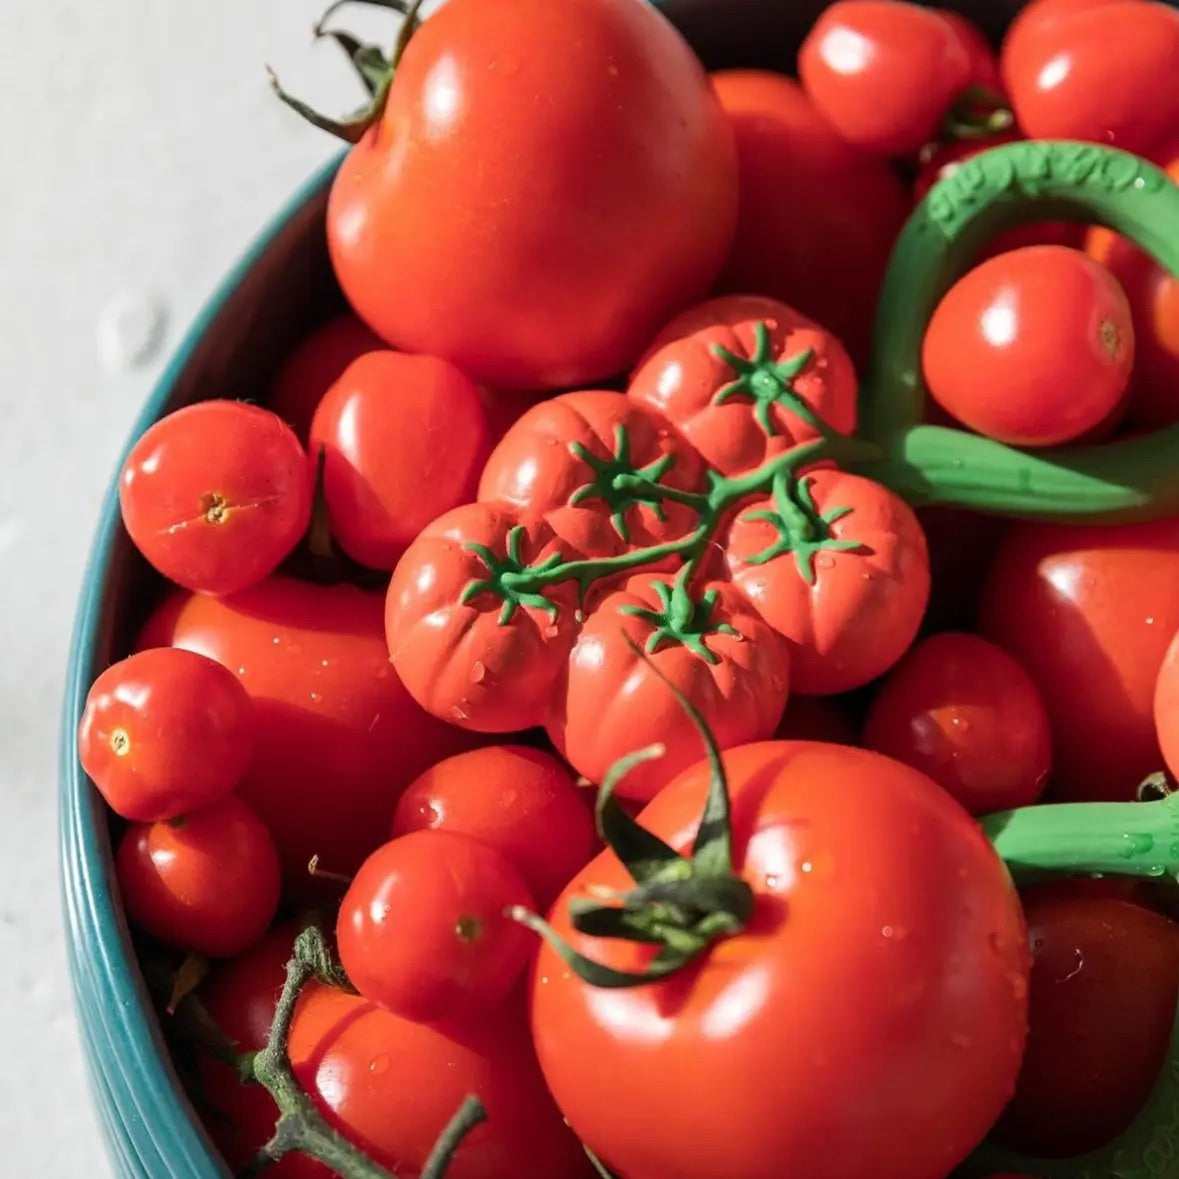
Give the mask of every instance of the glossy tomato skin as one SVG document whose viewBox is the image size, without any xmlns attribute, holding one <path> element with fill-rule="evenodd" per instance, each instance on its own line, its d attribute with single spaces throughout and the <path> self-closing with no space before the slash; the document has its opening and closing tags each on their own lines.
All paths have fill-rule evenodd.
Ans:
<svg viewBox="0 0 1179 1179">
<path fill-rule="evenodd" d="M 307 863 L 316 854 L 325 870 L 353 872 L 369 852 L 383 841 L 400 791 L 434 760 L 469 745 L 470 739 L 458 730 L 424 713 L 414 702 L 389 663 L 385 644 L 382 595 L 343 585 L 321 586 L 276 576 L 249 591 L 222 600 L 193 595 L 166 601 L 145 629 L 154 638 L 213 658 L 235 672 L 253 701 L 258 741 L 257 754 L 239 792 L 270 828 L 281 851 L 287 886 L 308 887 Z"/>
<path fill-rule="evenodd" d="M 676 310 L 705 294 L 724 264 L 737 217 L 737 174 L 732 134 L 696 56 L 662 15 L 640 0 L 504 0 L 491 8 L 479 0 L 457 0 L 434 13 L 415 35 L 397 71 L 383 118 L 345 158 L 328 200 L 328 239 L 336 273 L 352 307 L 388 342 L 404 350 L 446 357 L 478 380 L 499 388 L 567 388 L 597 381 L 628 368 L 651 336 Z"/>
<path fill-rule="evenodd" d="M 1094 141 L 1144 156 L 1173 136 L 1179 120 L 1179 14 L 1171 5 L 1134 0 L 1106 4 L 1088 4 L 1028 34 L 1011 34 L 1004 48 L 1003 67 L 1016 117 L 1029 138 Z"/>
<path fill-rule="evenodd" d="M 396 808 L 391 835 L 397 837 L 421 829 L 461 832 L 494 847 L 518 869 L 541 910 L 546 912 L 557 895 L 594 854 L 598 843 L 586 791 L 576 785 L 567 766 L 551 753 L 521 745 L 493 745 L 447 757 L 426 770 L 405 790 Z"/>
<path fill-rule="evenodd" d="M 78 733 L 78 754 L 84 769 L 115 813 L 133 821 L 148 822 L 173 818 L 217 800 L 235 787 L 249 768 L 255 749 L 254 719 L 251 699 L 231 672 L 214 661 L 189 652 L 160 648 L 136 653 L 104 670 L 89 690 Z"/>
<path fill-rule="evenodd" d="M 970 814 L 981 815 L 1033 804 L 1046 786 L 1051 763 L 1051 740 L 1047 712 L 1034 683 L 1014 658 L 995 644 L 969 633 L 946 632 L 929 637 L 912 648 L 884 681 L 871 703 L 864 729 L 864 745 L 922 771 L 949 792 Z"/>
<path fill-rule="evenodd" d="M 1000 74 L 1005 87 L 1010 85 L 1014 76 L 1013 70 L 1016 59 L 1029 52 L 1035 43 L 1050 48 L 1059 42 L 1059 27 L 1077 13 L 1122 2 L 1122 0 L 1031 0 L 1016 12 L 1004 35 L 1000 50 Z"/>
<path fill-rule="evenodd" d="M 917 634 L 929 595 L 929 560 L 924 536 L 913 510 L 886 488 L 861 477 L 824 467 L 802 476 L 818 514 L 830 515 L 838 509 L 851 509 L 828 525 L 829 538 L 854 547 L 822 549 L 803 565 L 813 571 L 813 583 L 806 579 L 794 552 L 785 552 L 762 564 L 751 561 L 779 541 L 778 525 L 751 516 L 755 512 L 776 510 L 768 499 L 741 511 L 732 526 L 725 547 L 733 581 L 776 632 L 788 641 L 793 691 L 805 695 L 832 695 L 860 687 L 889 669 L 903 654 Z"/>
<path fill-rule="evenodd" d="M 698 305 L 677 317 L 660 332 L 631 378 L 627 395 L 672 423 L 713 468 L 730 477 L 756 467 L 766 460 L 820 436 L 820 430 L 805 418 L 809 414 L 840 434 L 851 434 L 855 430 L 857 385 L 854 367 L 842 344 L 826 330 L 784 304 L 763 297 L 723 296 Z M 770 354 L 752 375 L 750 383 L 760 383 L 756 392 L 732 392 L 742 375 L 718 349 L 742 362 L 758 359 L 757 332 L 765 331 Z M 775 379 L 773 369 L 779 365 L 798 374 Z M 793 407 L 802 402 L 802 415 Z"/>
<path fill-rule="evenodd" d="M 489 428 L 480 391 L 460 370 L 444 360 L 383 350 L 364 355 L 352 363 L 326 393 L 317 410 L 311 428 L 311 451 L 323 455 L 323 491 L 332 537 L 349 556 L 369 567 L 390 570 L 420 530 L 442 513 L 472 498 L 480 470 L 490 450 Z"/>
<path fill-rule="evenodd" d="M 906 191 L 886 162 L 860 154 L 837 134 L 794 80 L 767 71 L 735 70 L 713 74 L 714 85 L 736 135 L 740 180 L 740 208 L 735 242 L 718 285 L 720 290 L 738 295 L 756 294 L 782 301 L 835 333 L 861 368 L 868 363 L 877 297 L 893 244 L 910 210 Z"/>
<path fill-rule="evenodd" d="M 974 268 L 950 288 L 931 316 L 923 344 L 922 365 L 931 395 L 954 417 L 979 432 L 1015 446 L 1048 446 L 1070 441 L 1109 420 L 1125 401 L 1134 358 L 1134 332 L 1129 303 L 1115 278 L 1080 251 L 1054 246 L 1032 246 L 1001 254 Z"/>
<path fill-rule="evenodd" d="M 1026 1031 L 1027 942 L 1018 900 L 1003 865 L 964 811 L 922 774 L 872 753 L 812 742 L 766 742 L 724 753 L 733 802 L 735 855 L 740 873 L 755 888 L 755 911 L 747 932 L 716 942 L 700 963 L 665 981 L 631 989 L 595 989 L 580 982 L 546 945 L 532 976 L 532 1030 L 548 1084 L 575 1131 L 615 1171 L 632 1179 L 779 1178 L 787 1173 L 827 1179 L 872 1175 L 887 1179 L 933 1179 L 948 1174 L 980 1140 L 1012 1092 Z M 570 927 L 567 901 L 598 888 L 625 888 L 629 878 L 612 852 L 604 852 L 575 879 L 552 912 L 557 930 L 585 954 L 620 969 L 638 969 L 651 957 L 647 947 L 582 937 Z M 642 813 L 641 823 L 678 849 L 689 847 L 704 805 L 708 768 L 699 764 L 666 788 Z"/>
<path fill-rule="evenodd" d="M 1179 517 L 1138 524 L 1081 526 L 1020 523 L 1011 526 L 1002 541 L 988 577 L 980 613 L 980 633 L 1007 649 L 1029 673 L 1045 702 L 1052 728 L 1055 772 L 1047 794 L 1052 801 L 1132 800 L 1140 780 L 1162 766 L 1153 720 L 1154 693 L 1160 667 L 1172 636 L 1179 628 Z"/>
<path fill-rule="evenodd" d="M 935 132 L 957 97 L 971 84 L 972 55 L 953 25 L 937 12 L 897 0 L 841 0 L 822 12 L 799 51 L 798 68 L 802 83 L 817 108 L 848 142 L 866 151 L 885 156 L 905 157 L 917 152 L 935 137 Z"/>
<path fill-rule="evenodd" d="M 617 760 L 656 743 L 665 747 L 663 756 L 636 766 L 616 787 L 621 797 L 646 801 L 701 755 L 700 739 L 693 724 L 652 666 L 627 644 L 632 642 L 699 709 L 721 749 L 770 737 L 780 721 L 789 688 L 789 660 L 784 643 L 730 585 L 719 583 L 701 588 L 697 598 L 712 591 L 717 597 L 709 619 L 712 627 L 732 628 L 735 634 L 713 629 L 701 639 L 709 658 L 672 639 L 650 647 L 658 625 L 637 611 L 659 612 L 661 605 L 651 574 L 637 574 L 601 601 L 582 627 L 557 690 L 547 728 L 554 745 L 580 774 L 599 785 Z"/>
<path fill-rule="evenodd" d="M 241 402 L 214 399 L 184 407 L 155 422 L 133 446 L 120 472 L 119 497 L 123 523 L 135 545 L 160 573 L 183 588 L 226 595 L 262 581 L 293 549 L 310 523 L 314 474 L 296 434 L 274 412 Z"/>
</svg>

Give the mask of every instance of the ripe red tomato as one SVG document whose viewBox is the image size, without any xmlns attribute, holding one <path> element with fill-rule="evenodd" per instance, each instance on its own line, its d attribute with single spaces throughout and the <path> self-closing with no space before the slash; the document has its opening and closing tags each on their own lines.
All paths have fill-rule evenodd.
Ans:
<svg viewBox="0 0 1179 1179">
<path fill-rule="evenodd" d="M 819 113 L 796 81 L 777 74 L 752 69 L 714 73 L 714 86 L 736 135 L 740 181 L 740 208 L 735 242 L 718 287 L 722 291 L 771 297 L 792 306 L 836 334 L 860 367 L 868 363 L 877 297 L 894 242 L 910 210 L 905 190 L 886 162 L 862 155 L 845 142 Z"/>
<path fill-rule="evenodd" d="M 408 1019 L 430 1023 L 453 1021 L 499 1006 L 522 975 L 534 945 L 527 929 L 504 915 L 513 905 L 532 909 L 536 904 L 518 870 L 499 851 L 472 837 L 452 831 L 416 831 L 386 843 L 369 856 L 353 880 L 341 904 L 335 929 L 341 964 L 354 987 L 367 998 Z"/>
<path fill-rule="evenodd" d="M 788 640 L 792 690 L 803 695 L 832 695 L 859 687 L 886 671 L 902 656 L 917 634 L 930 592 L 928 554 L 922 530 L 911 508 L 886 488 L 869 480 L 832 469 L 819 469 L 802 476 L 801 487 L 814 533 L 814 551 L 780 551 L 781 529 L 775 518 L 781 511 L 768 499 L 737 516 L 725 546 L 733 580 L 771 626 Z"/>
<path fill-rule="evenodd" d="M 311 427 L 311 452 L 324 452 L 323 491 L 332 536 L 349 556 L 367 566 L 390 570 L 419 531 L 437 516 L 473 497 L 480 471 L 490 449 L 489 431 L 480 391 L 463 373 L 446 361 L 384 350 L 366 354 L 353 362 L 323 396 Z"/>
<path fill-rule="evenodd" d="M 1179 517 L 1138 524 L 1089 526 L 1020 523 L 1011 526 L 1000 545 L 985 588 L 980 616 L 980 632 L 1007 649 L 1030 674 L 1046 704 L 1052 729 L 1055 771 L 1048 792 L 1053 801 L 1134 798 L 1139 781 L 1162 766 L 1153 719 L 1154 689 L 1165 652 L 1179 625 Z"/>
<path fill-rule="evenodd" d="M 735 863 L 756 896 L 747 931 L 719 940 L 680 973 L 638 988 L 604 989 L 586 985 L 544 944 L 533 972 L 533 1037 L 549 1087 L 574 1130 L 607 1165 L 629 1179 L 695 1179 L 727 1174 L 748 1179 L 942 1176 L 948 1174 L 983 1137 L 1012 1091 L 1026 1032 L 1028 947 L 1018 899 L 1002 864 L 967 813 L 922 774 L 876 754 L 821 743 L 769 742 L 727 751 L 723 756 L 732 794 Z M 618 970 L 643 969 L 653 949 L 630 941 L 593 939 L 572 929 L 567 901 L 632 886 L 614 852 L 604 852 L 579 873 L 553 911 L 553 924 L 575 949 Z M 708 766 L 700 763 L 662 791 L 641 815 L 641 824 L 679 851 L 691 847 L 708 789 Z"/>
<path fill-rule="evenodd" d="M 215 400 L 201 402 L 172 412 L 151 426 L 133 446 L 121 470 L 119 496 L 123 522 L 134 544 L 161 574 L 189 590 L 220 594 L 236 592 L 264 579 L 293 550 L 310 522 L 314 475 L 296 435 L 274 412 L 241 402 Z"/>
<path fill-rule="evenodd" d="M 956 27 L 936 11 L 896 0 L 840 0 L 824 10 L 803 43 L 798 56 L 798 75 L 816 107 L 847 141 L 869 152 L 898 157 L 911 156 L 936 137 L 936 130 L 959 96 L 972 83 L 973 51 L 963 41 Z"/>
<path fill-rule="evenodd" d="M 657 742 L 665 747 L 664 755 L 636 766 L 617 786 L 620 797 L 648 800 L 681 771 L 700 758 L 699 738 L 693 725 L 652 664 L 697 706 L 722 749 L 771 737 L 787 701 L 789 662 L 784 643 L 730 584 L 703 586 L 695 596 L 697 616 L 689 625 L 687 642 L 675 639 L 674 611 L 657 587 L 668 584 L 649 574 L 636 574 L 599 604 L 583 625 L 553 699 L 547 729 L 554 744 L 580 774 L 599 785 L 617 760 Z M 650 663 L 634 654 L 632 643 L 650 659 Z"/>
<path fill-rule="evenodd" d="M 264 934 L 276 914 L 280 890 L 279 856 L 267 829 L 244 803 L 230 795 L 188 815 L 162 822 L 131 825 L 119 844 L 115 863 L 120 893 L 131 922 L 164 944 L 209 957 L 231 957 L 244 951 Z"/>
<path fill-rule="evenodd" d="M 855 430 L 857 383 L 852 363 L 841 343 L 828 332 L 784 304 L 763 297 L 730 296 L 713 299 L 678 316 L 660 333 L 632 376 L 627 395 L 670 421 L 712 467 L 729 476 L 760 466 L 767 459 L 821 436 L 820 422 L 844 435 Z"/>
<path fill-rule="evenodd" d="M 1010 85 L 1013 74 L 1013 57 L 1027 53 L 1035 43 L 1051 48 L 1059 37 L 1058 28 L 1076 13 L 1121 2 L 1123 0 L 1031 0 L 1019 8 L 1008 26 L 1002 42 L 1000 54 L 1000 70 L 1005 86 Z"/>
<path fill-rule="evenodd" d="M 1062 12 L 1058 3 L 1040 20 L 1029 15 L 1028 25 L 1013 30 L 1004 44 L 1003 71 L 1017 119 L 1029 138 L 1093 141 L 1143 155 L 1173 136 L 1179 121 L 1179 13 L 1167 4 L 1123 0 L 1117 3 L 1075 3 Z"/>
<path fill-rule="evenodd" d="M 1052 754 L 1048 715 L 1034 683 L 1016 660 L 995 644 L 970 633 L 944 632 L 915 645 L 888 676 L 872 701 L 864 728 L 864 745 L 923 771 L 975 816 L 1033 804 L 1047 783 Z"/>
<path fill-rule="evenodd" d="M 1054 890 L 1041 897 L 1033 888 L 1023 896 L 1032 953 L 1028 1042 L 1014 1098 L 996 1127 L 997 1140 L 1031 1156 L 1070 1158 L 1106 1145 L 1129 1126 L 1152 1091 L 1165 1060 L 1179 995 L 1179 927 L 1157 912 L 1118 900 L 1063 896 Z"/>
<path fill-rule="evenodd" d="M 663 15 L 642 0 L 502 0 L 491 8 L 480 0 L 452 0 L 423 23 L 400 62 L 382 119 L 346 157 L 330 192 L 327 235 L 335 271 L 352 306 L 380 335 L 399 348 L 448 358 L 476 379 L 501 388 L 536 389 L 585 385 L 626 369 L 660 326 L 681 307 L 703 296 L 717 277 L 732 241 L 737 209 L 737 174 L 732 134 L 699 61 Z"/>
<path fill-rule="evenodd" d="M 384 840 L 400 790 L 436 759 L 470 745 L 470 737 L 423 712 L 413 701 L 389 664 L 384 638 L 382 595 L 343 585 L 321 586 L 276 576 L 232 598 L 184 597 L 165 603 L 145 629 L 151 639 L 198 652 L 233 670 L 253 700 L 258 740 L 257 755 L 239 791 L 269 827 L 279 847 L 288 885 L 308 887 L 308 859 L 317 853 L 326 869 L 346 873 L 356 870 L 367 854 Z"/>
<path fill-rule="evenodd" d="M 290 425 L 302 443 L 306 444 L 316 409 L 323 396 L 352 362 L 368 352 L 386 349 L 387 345 L 350 311 L 338 314 L 314 330 L 285 359 L 271 387 L 265 404 Z"/>
<path fill-rule="evenodd" d="M 396 837 L 413 831 L 435 830 L 459 832 L 483 841 L 504 855 L 520 872 L 541 911 L 546 912 L 556 896 L 593 855 L 597 845 L 593 819 L 586 799 L 566 766 L 550 753 L 524 746 L 487 746 L 441 760 L 422 774 L 403 792 L 394 816 L 392 835 Z"/>
<path fill-rule="evenodd" d="M 236 787 L 251 763 L 255 747 L 254 717 L 250 698 L 232 673 L 212 660 L 187 652 L 164 648 L 138 652 L 106 669 L 90 688 L 78 731 L 78 755 L 84 769 L 112 809 L 126 819 L 143 822 L 171 819 L 215 801 Z"/>
<path fill-rule="evenodd" d="M 953 28 L 959 41 L 966 50 L 970 60 L 970 85 L 989 92 L 994 97 L 1001 97 L 1003 88 L 996 53 L 980 28 L 970 19 L 954 9 L 938 8 L 936 13 Z"/>
<path fill-rule="evenodd" d="M 779 740 L 808 740 L 855 746 L 860 743 L 856 725 L 837 701 L 827 697 L 807 697 L 794 695 L 788 701 L 787 706 L 774 737 Z"/>
</svg>

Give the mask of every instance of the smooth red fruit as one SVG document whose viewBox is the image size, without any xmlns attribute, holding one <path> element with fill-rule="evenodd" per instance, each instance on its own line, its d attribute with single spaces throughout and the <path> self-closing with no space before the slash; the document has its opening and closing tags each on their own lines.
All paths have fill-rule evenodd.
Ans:
<svg viewBox="0 0 1179 1179">
<path fill-rule="evenodd" d="M 983 31 L 969 18 L 956 10 L 947 8 L 937 8 L 937 13 L 942 19 L 951 25 L 970 59 L 970 86 L 978 87 L 996 96 L 1002 96 L 1002 87 L 997 56 Z"/>
<path fill-rule="evenodd" d="M 251 763 L 255 747 L 255 724 L 251 699 L 232 673 L 214 661 L 186 651 L 162 648 L 138 652 L 108 668 L 97 678 L 88 693 L 78 732 L 78 755 L 84 769 L 114 811 L 128 820 L 143 822 L 170 819 L 215 801 L 235 788 Z"/>
<path fill-rule="evenodd" d="M 1011 83 L 1014 59 L 1029 52 L 1036 43 L 1050 47 L 1059 42 L 1058 28 L 1076 13 L 1122 2 L 1122 0 L 1030 0 L 1016 12 L 1004 35 L 1000 51 L 1000 70 L 1005 86 Z"/>
<path fill-rule="evenodd" d="M 265 578 L 294 549 L 310 522 L 314 473 L 295 433 L 274 412 L 241 402 L 214 399 L 182 408 L 157 421 L 136 441 L 121 470 L 119 494 L 123 523 L 134 544 L 160 573 L 185 589 L 222 595 L 239 591 Z"/>
</svg>

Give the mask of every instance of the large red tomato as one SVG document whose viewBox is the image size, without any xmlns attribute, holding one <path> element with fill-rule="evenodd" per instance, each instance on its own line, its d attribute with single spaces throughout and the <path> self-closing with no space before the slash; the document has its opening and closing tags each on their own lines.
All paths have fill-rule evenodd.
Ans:
<svg viewBox="0 0 1179 1179">
<path fill-rule="evenodd" d="M 707 292 L 724 263 L 737 219 L 737 172 L 732 133 L 698 60 L 664 16 L 644 0 L 452 0 L 422 24 L 401 59 L 383 116 L 347 156 L 330 193 L 327 235 L 335 271 L 352 306 L 380 335 L 399 348 L 444 357 L 487 384 L 517 388 L 569 387 L 598 380 L 627 368 L 669 315 Z"/>
</svg>

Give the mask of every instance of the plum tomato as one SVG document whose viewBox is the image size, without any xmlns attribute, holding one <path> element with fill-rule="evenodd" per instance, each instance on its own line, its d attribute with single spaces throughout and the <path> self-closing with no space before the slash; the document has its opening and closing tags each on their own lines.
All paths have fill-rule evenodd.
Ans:
<svg viewBox="0 0 1179 1179">
<path fill-rule="evenodd" d="M 351 364 L 323 396 L 311 427 L 311 453 L 323 455 L 323 492 L 331 535 L 347 555 L 368 567 L 391 570 L 417 533 L 440 514 L 474 497 L 479 473 L 490 449 L 489 431 L 480 391 L 463 373 L 446 361 L 384 350 L 365 354 Z"/>
<path fill-rule="evenodd" d="M 276 914 L 280 891 L 280 866 L 277 850 L 266 827 L 241 800 L 231 795 L 189 814 L 161 822 L 133 825 L 124 833 L 115 858 L 119 889 L 130 921 L 159 941 L 182 950 L 214 958 L 231 957 L 244 951 L 264 934 Z"/>
<path fill-rule="evenodd" d="M 1125 401 L 1134 360 L 1134 330 L 1128 299 L 1110 272 L 1078 250 L 1054 246 L 1030 246 L 990 258 L 966 274 L 946 292 L 929 321 L 922 350 L 922 365 L 931 396 L 958 420 L 982 434 L 1015 446 L 1048 446 L 1067 442 L 1108 421 Z"/>
<path fill-rule="evenodd" d="M 883 681 L 871 704 L 864 728 L 864 745 L 919 769 L 943 787 L 974 816 L 1032 805 L 1046 786 L 1051 762 L 1051 742 L 1046 708 L 1032 680 L 1013 657 L 990 641 L 968 633 L 943 632 L 917 643 Z"/>
<path fill-rule="evenodd" d="M 295 433 L 274 412 L 241 402 L 214 399 L 187 406 L 155 422 L 134 444 L 122 467 L 118 491 L 123 522 L 134 544 L 158 572 L 182 587 L 199 592 L 227 594 L 246 588 L 272 573 L 297 544 L 310 523 L 314 472 Z"/>
<path fill-rule="evenodd" d="M 205 656 L 164 647 L 138 652 L 104 670 L 89 689 L 78 732 L 78 755 L 84 769 L 115 813 L 131 821 L 148 822 L 171 819 L 215 801 L 235 788 L 251 764 L 255 748 L 255 721 L 251 699 L 233 673 Z"/>
<path fill-rule="evenodd" d="M 762 297 L 722 296 L 685 311 L 662 330 L 632 375 L 627 395 L 670 421 L 712 467 L 729 476 L 740 474 L 797 445 L 821 437 L 825 428 L 847 435 L 855 430 L 857 385 L 854 367 L 841 343 L 832 334 L 784 304 Z"/>
<path fill-rule="evenodd" d="M 499 1006 L 522 975 L 534 947 L 529 931 L 505 915 L 513 905 L 533 909 L 536 904 L 519 872 L 498 850 L 470 836 L 452 831 L 424 830 L 398 837 L 374 851 L 360 868 L 342 901 L 335 932 L 341 963 L 351 983 L 365 997 L 406 1018 L 431 1023 L 452 1021 Z"/>
<path fill-rule="evenodd" d="M 396 809 L 391 833 L 395 838 L 414 831 L 437 830 L 464 833 L 496 849 L 518 869 L 540 909 L 545 912 L 573 875 L 589 861 L 598 846 L 589 804 L 564 763 L 548 752 L 520 745 L 491 745 L 442 759 L 423 773 L 403 792 Z"/>
</svg>

